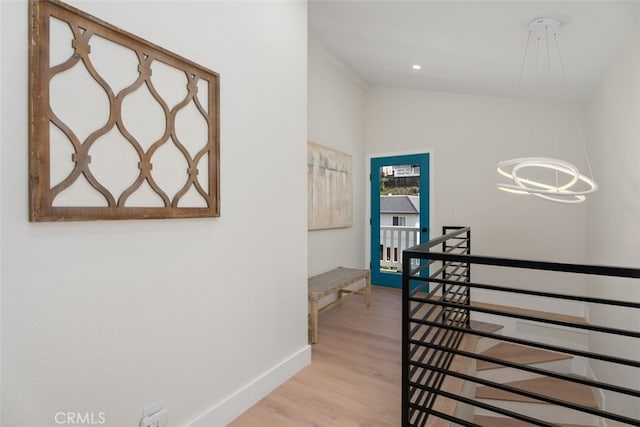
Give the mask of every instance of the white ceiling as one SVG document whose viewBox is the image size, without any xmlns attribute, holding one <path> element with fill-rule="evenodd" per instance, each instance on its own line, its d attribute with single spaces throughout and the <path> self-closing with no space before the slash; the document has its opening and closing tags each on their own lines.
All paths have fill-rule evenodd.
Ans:
<svg viewBox="0 0 640 427">
<path fill-rule="evenodd" d="M 558 35 L 560 50 L 568 76 L 568 85 L 554 85 L 554 95 L 561 99 L 584 100 L 593 93 L 610 64 L 638 25 L 640 5 L 638 1 L 486 1 L 402 1 L 310 0 L 308 10 L 310 35 L 370 83 L 403 88 L 507 96 L 541 96 L 541 86 L 534 88 L 536 63 L 535 40 L 531 42 L 522 81 L 518 82 L 528 34 L 528 23 L 536 17 L 546 16 L 559 18 L 565 23 Z M 552 44 L 551 72 L 547 71 L 546 62 L 538 61 L 539 76 L 561 82 L 563 76 Z M 422 64 L 422 70 L 414 71 L 411 65 Z M 542 44 L 541 59 L 547 55 Z"/>
</svg>

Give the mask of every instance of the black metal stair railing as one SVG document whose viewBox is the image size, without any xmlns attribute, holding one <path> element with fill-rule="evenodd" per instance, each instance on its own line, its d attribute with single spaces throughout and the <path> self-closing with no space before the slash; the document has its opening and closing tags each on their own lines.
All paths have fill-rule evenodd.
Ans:
<svg viewBox="0 0 640 427">
<path fill-rule="evenodd" d="M 471 231 L 469 227 L 443 227 L 443 236 L 404 251 L 403 256 L 402 393 L 402 427 L 425 427 L 429 419 L 440 418 L 463 426 L 480 426 L 470 419 L 440 410 L 435 404 L 438 399 L 449 399 L 468 406 L 538 426 L 556 426 L 554 423 L 531 414 L 521 413 L 458 393 L 451 393 L 441 388 L 446 377 L 456 378 L 480 386 L 486 386 L 544 403 L 552 404 L 595 417 L 630 425 L 640 426 L 640 420 L 629 414 L 622 414 L 574 402 L 568 398 L 560 398 L 480 378 L 467 372 L 458 372 L 450 368 L 455 357 L 463 357 L 514 369 L 534 375 L 588 386 L 593 390 L 611 392 L 626 399 L 637 399 L 636 407 L 640 406 L 640 390 L 543 368 L 501 359 L 461 349 L 459 344 L 467 334 L 583 358 L 588 362 L 608 363 L 631 370 L 630 375 L 640 376 L 640 355 L 624 356 L 598 353 L 566 345 L 559 345 L 524 337 L 504 335 L 471 328 L 471 313 L 475 312 L 572 330 L 625 338 L 640 346 L 640 331 L 546 317 L 534 312 L 516 312 L 471 304 L 471 289 L 477 289 L 536 298 L 573 301 L 632 311 L 633 315 L 640 316 L 640 303 L 636 302 L 557 293 L 471 281 L 471 265 L 482 265 L 484 270 L 488 268 L 510 268 L 525 271 L 551 271 L 560 274 L 575 274 L 640 279 L 640 269 L 557 263 L 479 256 L 471 255 Z"/>
</svg>

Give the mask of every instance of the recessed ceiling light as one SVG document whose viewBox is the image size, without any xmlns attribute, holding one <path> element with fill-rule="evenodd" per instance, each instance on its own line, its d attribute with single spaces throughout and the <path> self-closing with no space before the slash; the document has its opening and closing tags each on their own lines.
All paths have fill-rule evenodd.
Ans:
<svg viewBox="0 0 640 427">
<path fill-rule="evenodd" d="M 422 68 L 421 65 L 417 64 L 413 64 L 415 65 L 412 65 L 412 68 L 415 70 L 420 70 Z"/>
</svg>

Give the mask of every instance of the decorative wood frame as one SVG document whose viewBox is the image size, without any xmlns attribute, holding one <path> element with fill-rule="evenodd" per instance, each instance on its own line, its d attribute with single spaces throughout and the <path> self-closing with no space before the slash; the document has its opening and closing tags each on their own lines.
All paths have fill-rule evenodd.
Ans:
<svg viewBox="0 0 640 427">
<path fill-rule="evenodd" d="M 219 74 L 57 0 L 32 0 L 30 4 L 29 49 L 29 163 L 30 221 L 106 220 L 117 219 L 216 217 L 220 215 L 219 162 Z M 107 123 L 95 130 L 81 142 L 66 124 L 60 120 L 52 110 L 50 96 L 50 83 L 53 77 L 79 64 L 83 66 L 106 93 L 109 101 L 109 117 Z M 95 178 L 91 171 L 90 149 L 97 139 L 116 128 L 135 150 L 139 158 L 137 179 L 118 196 L 113 194 Z M 145 151 L 123 124 L 121 107 L 124 98 L 142 85 L 146 86 L 163 110 L 165 119 L 165 134 Z M 90 62 L 91 39 L 93 34 L 134 51 L 139 62 L 136 81 L 116 94 Z M 168 194 L 154 181 L 152 156 L 162 144 L 174 144 L 186 160 L 188 166 L 183 187 L 176 194 Z M 175 114 L 192 101 L 207 124 L 207 143 L 193 156 L 175 134 Z M 171 108 L 154 88 L 151 79 L 151 66 L 155 59 L 186 73 L 187 95 L 181 102 Z M 62 182 L 52 185 L 50 178 L 50 128 L 51 124 L 63 132 L 73 146 L 73 170 Z M 104 197 L 106 206 L 54 206 L 53 201 L 58 194 L 73 184 L 81 175 Z M 73 33 L 73 54 L 64 62 L 50 68 L 50 17 L 66 22 Z M 164 207 L 135 207 L 126 205 L 127 198 L 146 182 L 162 200 Z M 180 198 L 193 187 L 204 200 L 203 207 L 180 207 Z M 199 160 L 208 155 L 206 187 L 197 179 Z M 206 110 L 196 96 L 200 79 L 207 80 Z M 183 179 L 181 174 L 176 181 L 181 184 Z"/>
<path fill-rule="evenodd" d="M 315 230 L 352 227 L 353 223 L 353 190 L 352 159 L 351 155 L 333 149 L 313 142 L 308 141 L 308 230 Z"/>
</svg>

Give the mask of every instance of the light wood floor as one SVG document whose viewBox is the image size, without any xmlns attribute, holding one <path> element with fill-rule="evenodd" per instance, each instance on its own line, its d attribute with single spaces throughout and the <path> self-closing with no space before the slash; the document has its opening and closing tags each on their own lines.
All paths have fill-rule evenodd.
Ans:
<svg viewBox="0 0 640 427">
<path fill-rule="evenodd" d="M 255 405 L 229 426 L 236 427 L 286 427 L 290 426 L 345 427 L 355 426 L 396 427 L 400 426 L 401 404 L 401 292 L 397 290 L 373 287 L 371 308 L 366 308 L 363 298 L 356 296 L 346 297 L 343 303 L 319 316 L 319 343 L 313 346 L 311 365 L 306 368 Z"/>
</svg>

